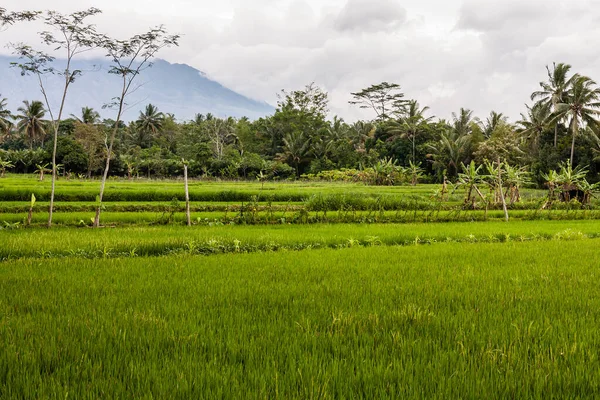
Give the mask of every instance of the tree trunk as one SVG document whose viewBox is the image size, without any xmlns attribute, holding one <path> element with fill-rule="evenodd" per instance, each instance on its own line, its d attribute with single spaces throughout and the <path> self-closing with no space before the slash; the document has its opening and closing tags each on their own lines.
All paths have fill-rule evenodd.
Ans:
<svg viewBox="0 0 600 400">
<path fill-rule="evenodd" d="M 110 166 L 110 161 L 114 144 L 115 138 L 118 131 L 120 119 L 123 111 L 124 101 L 124 97 L 126 93 L 126 78 L 127 77 L 123 76 L 123 86 L 118 109 L 117 118 L 110 138 L 110 142 L 107 148 L 107 155 L 106 162 L 101 182 L 100 191 L 98 198 L 98 203 L 96 211 L 94 220 L 93 227 L 98 228 L 100 223 L 100 218 L 103 196 L 106 184 L 106 182 Z"/>
<path fill-rule="evenodd" d="M 554 146 L 556 149 L 557 145 L 558 128 L 558 122 L 556 125 L 555 123 L 555 127 L 554 142 Z"/>
<path fill-rule="evenodd" d="M 575 147 L 576 135 L 578 131 L 578 120 L 576 115 L 573 120 L 572 138 L 572 142 L 570 160 L 571 166 L 573 166 L 574 158 L 574 151 Z"/>
<path fill-rule="evenodd" d="M 191 226 L 190 207 L 189 193 L 188 186 L 188 169 L 187 164 L 184 163 L 184 178 L 185 192 L 186 210 L 186 214 L 187 226 Z"/>
<path fill-rule="evenodd" d="M 502 179 L 501 175 L 502 171 L 500 160 L 499 157 L 497 161 L 498 163 L 498 185 L 499 187 L 502 204 L 505 217 L 505 221 L 507 222 L 509 221 L 509 217 L 507 209 L 506 201 L 504 196 L 502 183 Z"/>
</svg>

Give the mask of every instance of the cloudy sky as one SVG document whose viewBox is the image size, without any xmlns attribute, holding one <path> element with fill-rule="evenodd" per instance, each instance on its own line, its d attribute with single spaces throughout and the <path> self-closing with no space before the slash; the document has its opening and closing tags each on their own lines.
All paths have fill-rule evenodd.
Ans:
<svg viewBox="0 0 600 400">
<path fill-rule="evenodd" d="M 245 95 L 275 104 L 279 89 L 297 89 L 313 81 L 330 93 L 330 110 L 350 120 L 373 116 L 348 104 L 351 92 L 382 81 L 399 83 L 408 97 L 430 106 L 432 114 L 445 118 L 461 107 L 471 108 L 482 118 L 492 109 L 516 118 L 523 109 L 529 95 L 545 77 L 545 66 L 553 61 L 571 63 L 575 70 L 600 81 L 600 1 L 592 0 L 256 0 L 171 0 L 167 1 L 127 0 L 78 1 L 75 9 L 71 0 L 52 0 L 52 9 L 65 12 L 95 6 L 105 12 L 94 20 L 99 29 L 117 37 L 126 37 L 162 23 L 172 32 L 183 34 L 179 48 L 165 50 L 159 55 L 169 61 L 189 64 L 205 72 L 215 80 Z M 48 8 L 47 0 L 2 0 L 3 6 L 10 10 Z M 21 24 L 0 33 L 0 44 L 29 37 L 31 28 Z M 2 46 L 1 52 L 9 52 Z"/>
</svg>

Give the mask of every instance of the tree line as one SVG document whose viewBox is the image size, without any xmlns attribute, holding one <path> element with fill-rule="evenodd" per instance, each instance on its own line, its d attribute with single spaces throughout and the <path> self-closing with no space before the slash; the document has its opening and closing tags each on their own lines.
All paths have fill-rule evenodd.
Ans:
<svg viewBox="0 0 600 400">
<path fill-rule="evenodd" d="M 127 97 L 135 87 L 135 79 L 152 64 L 152 58 L 164 47 L 177 45 L 179 36 L 169 34 L 162 26 L 126 40 L 111 39 L 83 21 L 101 12 L 95 8 L 67 15 L 53 12 L 0 13 L 10 23 L 39 19 L 60 34 L 41 33 L 42 44 L 64 51 L 66 64 L 56 68 L 54 57 L 24 44 L 11 44 L 12 48 L 22 61 L 13 66 L 26 75 L 60 74 L 65 80 L 62 93 L 48 93 L 40 78 L 41 99 L 24 101 L 15 112 L 6 109 L 7 101 L 0 96 L 0 157 L 4 170 L 19 172 L 46 171 L 55 176 L 57 172 L 84 177 L 102 176 L 102 189 L 108 176 L 174 177 L 182 175 L 185 163 L 191 176 L 226 179 L 315 179 L 332 176 L 333 171 L 352 171 L 351 177 L 367 170 L 374 171 L 373 184 L 398 184 L 392 172 L 404 167 L 408 181 L 442 182 L 459 180 L 473 160 L 477 165 L 498 161 L 515 168 L 524 169 L 538 185 L 544 184 L 548 173 L 564 167 L 586 169 L 588 182 L 597 182 L 600 157 L 599 123 L 600 89 L 592 78 L 571 71 L 571 65 L 560 63 L 546 67 L 547 77 L 532 95 L 520 120 L 512 122 L 501 112 L 493 111 L 487 117 L 477 118 L 473 110 L 459 108 L 449 120 L 433 117 L 428 107 L 406 97 L 398 83 L 381 82 L 350 94 L 350 105 L 372 111 L 373 118 L 350 123 L 330 114 L 328 93 L 313 83 L 297 90 L 280 92 L 275 114 L 254 121 L 198 114 L 190 121 L 180 121 L 149 103 L 139 114 L 137 120 L 126 123 L 122 119 Z M 108 104 L 103 120 L 99 112 L 83 105 L 79 115 L 62 116 L 62 111 L 69 88 L 83 72 L 70 69 L 70 61 L 85 50 L 103 48 L 111 64 L 110 73 L 121 80 L 123 90 Z M 62 100 L 60 109 L 53 110 L 47 96 Z"/>
</svg>

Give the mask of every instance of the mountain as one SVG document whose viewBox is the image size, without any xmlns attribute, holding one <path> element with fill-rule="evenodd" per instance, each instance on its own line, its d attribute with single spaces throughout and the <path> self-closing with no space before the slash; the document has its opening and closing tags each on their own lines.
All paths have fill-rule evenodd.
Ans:
<svg viewBox="0 0 600 400">
<path fill-rule="evenodd" d="M 123 118 L 126 121 L 135 120 L 146 104 L 151 103 L 164 113 L 173 113 L 179 121 L 193 118 L 196 113 L 204 114 L 209 113 L 221 117 L 246 117 L 254 119 L 274 113 L 274 108 L 267 103 L 254 100 L 237 93 L 210 79 L 203 72 L 184 64 L 174 64 L 158 59 L 152 67 L 143 71 L 134 82 L 135 87 L 139 86 L 127 99 L 128 108 Z M 76 61 L 73 68 L 84 71 L 83 75 L 76 80 L 69 90 L 65 107 L 65 115 L 74 114 L 79 116 L 82 106 L 91 107 L 100 112 L 102 118 L 115 118 L 115 111 L 101 107 L 120 93 L 120 82 L 118 77 L 107 73 L 109 65 L 107 60 Z M 32 76 L 21 77 L 19 69 L 10 67 L 10 62 L 18 62 L 16 58 L 0 55 L 0 96 L 7 99 L 9 109 L 14 112 L 21 105 L 23 100 L 43 100 L 36 77 Z M 49 76 L 46 81 L 50 101 L 54 108 L 60 97 L 63 83 L 60 76 Z M 60 59 L 56 65 L 61 66 Z"/>
</svg>

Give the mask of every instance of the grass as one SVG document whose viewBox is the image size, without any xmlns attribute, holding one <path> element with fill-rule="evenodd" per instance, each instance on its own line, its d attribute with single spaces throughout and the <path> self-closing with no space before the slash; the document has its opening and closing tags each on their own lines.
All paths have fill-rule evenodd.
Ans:
<svg viewBox="0 0 600 400">
<path fill-rule="evenodd" d="M 268 182 L 263 185 L 257 182 L 222 182 L 190 181 L 190 197 L 192 201 L 227 202 L 248 202 L 257 197 L 262 201 L 287 202 L 302 202 L 316 195 L 334 198 L 345 197 L 395 199 L 409 197 L 416 199 L 428 199 L 441 185 L 396 186 L 386 187 L 347 183 L 307 182 Z M 171 201 L 174 197 L 183 200 L 183 182 L 175 180 L 149 180 L 143 179 L 131 181 L 119 179 L 108 181 L 104 200 L 109 202 L 122 201 Z M 0 180 L 0 201 L 29 201 L 32 192 L 39 201 L 48 201 L 50 190 L 50 179 L 39 182 L 34 175 L 21 175 L 10 174 Z M 66 180 L 62 178 L 57 183 L 55 200 L 73 202 L 94 202 L 99 191 L 99 182 L 95 180 Z M 541 190 L 523 190 L 524 200 L 541 199 L 547 192 Z M 451 196 L 451 201 L 462 202 L 463 192 L 459 191 Z"/>
<path fill-rule="evenodd" d="M 50 181 L 39 182 L 32 176 L 9 175 L 0 180 L 0 300 L 0 398 L 440 398 L 594 398 L 600 396 L 598 260 L 597 249 L 600 244 L 600 208 L 583 209 L 577 204 L 555 204 L 552 210 L 540 210 L 545 191 L 524 190 L 524 201 L 510 209 L 511 223 L 501 222 L 502 210 L 463 210 L 460 190 L 443 204 L 430 197 L 439 186 L 371 187 L 358 184 L 300 183 L 204 182 L 191 182 L 193 227 L 183 226 L 183 200 L 181 181 L 109 180 L 102 229 L 90 229 L 99 181 L 59 180 L 53 230 L 45 229 Z M 32 191 L 37 197 L 32 226 L 23 227 Z"/>
<path fill-rule="evenodd" d="M 390 224 L 355 225 L 351 224 L 283 225 L 235 226 L 230 225 L 200 226 L 189 228 L 181 226 L 160 226 L 93 229 L 89 228 L 75 229 L 70 228 L 46 229 L 22 229 L 1 231 L 0 259 L 24 258 L 50 258 L 77 255 L 89 258 L 104 257 L 156 256 L 185 253 L 199 254 L 232 253 L 279 250 L 283 249 L 296 250 L 322 248 L 342 248 L 356 246 L 385 246 L 420 244 L 432 244 L 442 242 L 486 242 L 541 241 L 556 239 L 573 239 L 594 238 L 600 236 L 600 220 L 582 220 L 578 221 L 514 221 L 508 224 L 501 222 L 468 223 Z"/>
<path fill-rule="evenodd" d="M 598 240 L 589 241 L 481 244 L 455 243 L 430 246 L 364 248 L 205 257 L 188 256 L 105 260 L 25 260 L 0 262 L 0 398 L 358 398 L 592 398 L 600 395 L 599 329 Z"/>
</svg>

